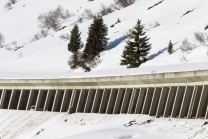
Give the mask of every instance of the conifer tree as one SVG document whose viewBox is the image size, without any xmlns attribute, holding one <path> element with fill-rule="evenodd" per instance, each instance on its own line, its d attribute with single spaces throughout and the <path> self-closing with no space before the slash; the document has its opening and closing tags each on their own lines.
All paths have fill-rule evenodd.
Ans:
<svg viewBox="0 0 208 139">
<path fill-rule="evenodd" d="M 141 25 L 141 20 L 138 20 L 136 25 L 135 26 L 130 32 L 129 36 L 130 40 L 128 40 L 125 47 L 122 55 L 122 59 L 120 64 L 122 65 L 126 65 L 128 69 L 129 68 L 135 68 L 140 66 L 146 59 L 146 57 L 149 53 L 150 48 L 151 50 L 151 44 L 149 44 L 149 37 L 148 39 L 146 35 L 145 37 L 146 32 L 142 30 L 145 28 L 143 27 L 145 26 Z"/>
<path fill-rule="evenodd" d="M 80 34 L 81 36 L 81 32 L 79 32 L 79 28 L 78 25 L 75 25 L 71 31 L 70 41 L 68 45 L 68 50 L 73 53 L 78 51 L 79 48 L 80 50 L 83 46 L 83 43 L 82 45 Z"/>
<path fill-rule="evenodd" d="M 173 51 L 173 46 L 171 40 L 170 41 L 168 46 L 168 50 L 167 50 L 169 54 L 172 54 L 174 50 Z"/>
<path fill-rule="evenodd" d="M 99 54 L 103 48 L 103 47 L 107 45 L 108 39 L 106 36 L 107 36 L 108 29 L 106 25 L 105 25 L 103 20 L 101 16 L 97 16 L 95 17 L 94 18 L 93 22 L 90 26 L 88 32 L 88 37 L 86 43 L 85 48 L 83 52 L 83 57 L 85 60 L 88 56 L 92 55 L 96 56 L 99 55 Z"/>
</svg>

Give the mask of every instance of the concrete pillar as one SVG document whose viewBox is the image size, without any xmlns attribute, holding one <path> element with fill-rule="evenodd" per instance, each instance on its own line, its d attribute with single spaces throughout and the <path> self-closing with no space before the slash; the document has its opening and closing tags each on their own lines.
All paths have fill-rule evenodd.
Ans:
<svg viewBox="0 0 208 139">
<path fill-rule="evenodd" d="M 26 110 L 30 110 L 32 103 L 32 102 L 34 95 L 34 90 L 30 90 L 30 92 L 27 104 L 26 109 Z M 16 96 L 16 93 L 15 94 Z M 15 99 L 15 96 L 14 97 Z"/>
<path fill-rule="evenodd" d="M 98 113 L 99 112 L 100 104 L 102 98 L 103 92 L 103 90 L 99 89 L 96 91 L 94 102 L 93 101 L 92 113 Z"/>
<path fill-rule="evenodd" d="M 148 90 L 148 88 L 141 88 L 139 94 L 136 106 L 135 114 L 141 114 L 142 113 L 142 109 L 144 104 L 145 97 Z"/>
<path fill-rule="evenodd" d="M 84 108 L 86 103 L 87 95 L 89 90 L 82 89 L 80 93 L 80 94 L 77 107 L 76 112 L 84 112 Z"/>
<path fill-rule="evenodd" d="M 174 102 L 172 113 L 171 112 L 171 117 L 175 117 L 179 116 L 180 110 L 182 104 L 183 98 L 184 95 L 187 87 L 179 86 L 177 90 L 176 95 Z"/>
<path fill-rule="evenodd" d="M 166 103 L 168 95 L 170 88 L 168 87 L 163 87 L 162 90 L 159 101 L 158 108 L 157 106 L 156 118 L 158 118 L 162 116 L 163 116 Z"/>
<path fill-rule="evenodd" d="M 206 116 L 205 114 L 205 119 L 208 119 L 208 106 L 207 104 Z"/>
<path fill-rule="evenodd" d="M 136 100 L 135 95 L 136 97 L 136 91 L 139 89 L 133 88 L 131 95 L 131 96 L 128 109 L 127 113 L 130 114 L 131 114 L 133 110 L 132 109 L 133 105 L 136 101 L 134 100 Z"/>
<path fill-rule="evenodd" d="M 148 88 L 147 94 L 145 98 L 144 104 L 142 112 L 142 114 L 149 114 L 150 107 L 153 95 L 154 89 L 156 88 Z"/>
<path fill-rule="evenodd" d="M 16 95 L 16 91 L 14 90 L 12 90 L 11 96 L 9 102 L 8 109 L 11 109 L 12 108 L 14 103 L 14 99 Z"/>
<path fill-rule="evenodd" d="M 54 98 L 52 110 L 53 112 L 57 111 L 57 108 L 60 95 L 60 90 L 56 90 L 55 98 Z"/>
<path fill-rule="evenodd" d="M 67 99 L 69 95 L 69 90 L 66 90 L 65 88 L 64 93 L 61 105 L 60 112 L 64 112 L 64 110 L 65 110 L 67 106 L 66 107 L 67 103 Z"/>
<path fill-rule="evenodd" d="M 194 86 L 193 93 L 192 93 L 190 105 L 188 111 L 187 118 L 192 118 L 192 113 L 195 101 L 197 92 L 198 86 Z"/>
<path fill-rule="evenodd" d="M 48 111 L 50 100 L 51 102 L 52 90 L 48 90 L 47 93 L 45 104 L 43 110 L 44 111 Z"/>
<path fill-rule="evenodd" d="M 118 91 L 117 89 L 111 89 L 110 96 L 108 103 L 107 109 L 106 112 L 108 114 L 113 114 L 114 107 L 115 105 L 115 101 L 117 97 Z"/>
<path fill-rule="evenodd" d="M 191 101 L 191 97 L 193 93 L 194 87 L 192 86 L 187 86 L 186 89 L 183 99 L 180 112 L 179 114 L 179 118 L 184 118 L 186 116 L 187 118 L 188 113 L 188 109 Z"/>
<path fill-rule="evenodd" d="M 18 103 L 17 110 L 21 110 L 22 104 L 23 106 L 23 101 L 25 90 L 21 90 L 19 99 Z"/>
<path fill-rule="evenodd" d="M 69 111 L 67 112 L 71 114 L 73 111 L 74 107 L 74 103 L 76 92 L 76 91 L 77 90 L 73 89 L 70 101 L 69 106 L 67 111 Z"/>
<path fill-rule="evenodd" d="M 116 100 L 113 114 L 119 114 L 120 112 L 121 106 L 123 101 L 124 93 L 125 89 L 120 88 L 118 92 Z"/>
<path fill-rule="evenodd" d="M 110 91 L 112 90 L 106 89 L 105 89 L 103 94 L 100 106 L 99 111 L 99 113 L 105 113 L 107 108 L 108 101 L 110 96 Z"/>
<path fill-rule="evenodd" d="M 193 103 L 193 107 L 191 111 L 190 109 L 190 112 L 189 116 L 193 118 L 196 118 L 198 108 L 200 99 L 202 92 L 203 86 L 197 86 L 196 89 L 195 93 L 196 93 L 193 99 L 194 99 Z"/>
<path fill-rule="evenodd" d="M 128 108 L 130 104 L 131 94 L 132 96 L 132 90 L 134 89 L 127 88 L 125 91 L 123 102 L 122 104 L 120 113 L 125 113 L 125 115 L 128 111 Z"/>
<path fill-rule="evenodd" d="M 93 101 L 95 97 L 96 90 L 92 89 L 90 89 L 88 94 L 86 103 L 84 111 L 84 113 L 91 113 L 92 109 Z"/>
<path fill-rule="evenodd" d="M 39 111 L 40 106 L 42 99 L 43 94 L 43 90 L 39 90 L 38 95 L 36 102 L 35 109 L 37 111 Z M 41 107 L 41 109 L 42 109 L 42 108 Z"/>
<path fill-rule="evenodd" d="M 159 101 L 160 96 L 161 94 L 162 88 L 158 88 L 158 86 L 154 91 L 154 92 L 151 105 L 150 108 L 149 115 L 151 116 L 155 116 L 156 114 L 157 109 Z"/>
<path fill-rule="evenodd" d="M 200 100 L 197 112 L 196 118 L 200 118 L 205 116 L 206 107 L 208 92 L 208 86 L 204 86 L 203 89 Z"/>
<path fill-rule="evenodd" d="M 177 88 L 179 87 L 174 87 L 173 85 L 170 89 L 166 103 L 165 110 L 164 111 L 164 115 L 162 116 L 166 117 L 171 116 L 172 109 L 176 94 Z"/>
<path fill-rule="evenodd" d="M 3 105 L 5 96 L 6 90 L 2 90 L 2 94 L 0 100 L 0 109 L 3 109 Z"/>
<path fill-rule="evenodd" d="M 8 109 L 9 103 L 11 96 L 11 94 L 12 90 L 6 90 L 6 92 L 4 98 L 3 109 Z"/>
</svg>

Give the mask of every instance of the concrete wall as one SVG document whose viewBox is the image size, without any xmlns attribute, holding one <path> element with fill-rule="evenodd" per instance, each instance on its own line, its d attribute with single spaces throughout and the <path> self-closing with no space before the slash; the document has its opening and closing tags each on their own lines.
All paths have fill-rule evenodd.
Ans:
<svg viewBox="0 0 208 139">
<path fill-rule="evenodd" d="M 0 80 L 0 108 L 3 109 L 30 110 L 31 106 L 35 105 L 35 110 L 40 110 L 58 112 L 66 112 L 73 113 L 77 112 L 82 113 L 95 113 L 118 114 L 122 113 L 131 114 L 149 114 L 150 116 L 163 117 L 194 118 L 208 118 L 208 71 L 205 70 L 201 71 L 196 71 L 172 73 L 160 73 L 144 75 L 137 75 L 116 77 L 103 77 L 85 78 L 63 79 L 22 79 L 18 80 L 12 79 Z"/>
</svg>

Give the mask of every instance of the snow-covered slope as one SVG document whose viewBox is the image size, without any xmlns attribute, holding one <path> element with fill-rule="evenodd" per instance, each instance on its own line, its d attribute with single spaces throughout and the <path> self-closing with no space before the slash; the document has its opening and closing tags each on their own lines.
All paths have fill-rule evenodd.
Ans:
<svg viewBox="0 0 208 139">
<path fill-rule="evenodd" d="M 10 51 L 0 47 L 0 76 L 13 78 L 11 76 L 15 74 L 20 74 L 35 76 L 41 75 L 41 77 L 58 77 L 61 75 L 66 75 L 71 72 L 83 72 L 83 70 L 79 69 L 75 71 L 71 71 L 67 64 L 68 59 L 71 54 L 67 49 L 68 42 L 60 39 L 60 36 L 64 33 L 69 33 L 73 26 L 77 21 L 85 9 L 91 9 L 93 13 L 99 12 L 101 8 L 101 2 L 108 6 L 115 1 L 111 0 L 97 0 L 89 2 L 88 0 L 52 0 L 20 0 L 15 4 L 13 5 L 13 9 L 6 11 L 3 7 L 7 0 L 0 0 L 0 31 L 5 37 L 5 44 L 8 44 L 16 40 L 18 46 L 25 46 L 15 51 Z M 208 22 L 208 8 L 207 10 L 208 0 L 165 0 L 160 4 L 147 11 L 147 8 L 159 2 L 159 0 L 137 0 L 134 4 L 130 6 L 117 11 L 104 17 L 105 22 L 109 28 L 108 38 L 110 38 L 109 42 L 113 48 L 102 52 L 101 55 L 101 63 L 91 71 L 96 71 L 118 69 L 125 69 L 125 67 L 119 65 L 126 38 L 124 34 L 136 24 L 137 19 L 141 19 L 146 28 L 147 36 L 151 38 L 150 41 L 152 48 L 149 57 L 155 57 L 141 66 L 142 67 L 161 65 L 179 64 L 200 62 L 204 62 L 208 61 L 207 57 L 206 48 L 194 41 L 194 32 L 200 31 L 205 33 L 204 28 Z M 62 22 L 62 26 L 68 26 L 64 29 L 57 32 L 50 32 L 50 35 L 43 39 L 30 43 L 33 35 L 39 32 L 37 17 L 39 15 L 57 7 L 57 5 L 60 5 L 74 14 L 74 16 Z M 186 38 L 197 46 L 192 52 L 186 53 L 182 53 L 180 49 L 181 41 Z M 84 22 L 78 24 L 82 33 L 82 41 L 85 43 L 87 36 L 88 27 L 92 22 L 92 20 L 84 20 Z M 171 39 L 173 43 L 175 52 L 170 56 L 165 49 Z M 161 25 L 155 28 L 151 28 L 148 26 L 156 21 L 158 21 Z M 109 27 L 116 22 L 118 18 L 122 21 L 113 28 Z M 194 10 L 183 17 L 183 14 L 193 9 Z"/>
<path fill-rule="evenodd" d="M 73 114 L 45 112 L 24 111 L 0 110 L 0 138 L 3 139 L 99 139 L 154 139 L 168 139 L 166 138 L 175 139 L 206 139 L 208 136 L 208 125 L 205 120 L 166 119 L 161 118 L 159 119 L 143 115 L 116 115 L 94 114 Z"/>
</svg>

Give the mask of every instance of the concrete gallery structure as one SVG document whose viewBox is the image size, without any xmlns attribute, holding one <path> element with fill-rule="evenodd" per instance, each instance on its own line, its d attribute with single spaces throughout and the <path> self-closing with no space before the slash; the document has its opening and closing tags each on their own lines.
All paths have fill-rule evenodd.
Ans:
<svg viewBox="0 0 208 139">
<path fill-rule="evenodd" d="M 56 112 L 83 113 L 95 113 L 118 114 L 122 113 L 127 114 L 146 114 L 157 117 L 193 118 L 201 118 L 208 119 L 208 70 L 197 70 L 199 71 L 177 72 L 159 73 L 140 75 L 114 76 L 106 77 L 78 78 L 54 79 L 4 79 L 0 80 L 0 109 L 30 110 L 31 106 L 35 106 L 35 110 L 51 111 Z"/>
</svg>

